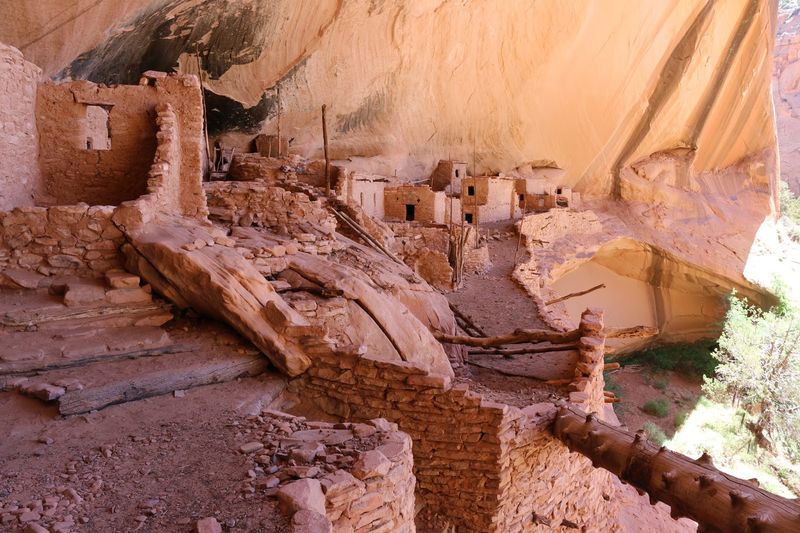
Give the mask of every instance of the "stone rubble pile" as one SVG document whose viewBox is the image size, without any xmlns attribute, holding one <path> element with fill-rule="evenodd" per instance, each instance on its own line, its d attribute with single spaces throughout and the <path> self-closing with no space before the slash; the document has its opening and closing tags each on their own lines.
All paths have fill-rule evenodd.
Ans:
<svg viewBox="0 0 800 533">
<path fill-rule="evenodd" d="M 414 531 L 414 493 L 415 479 L 412 472 L 411 439 L 397 430 L 397 426 L 381 419 L 362 424 L 314 422 L 275 411 L 266 410 L 261 416 L 251 417 L 241 429 L 243 438 L 252 439 L 242 443 L 237 450 L 252 457 L 252 466 L 240 488 L 246 499 L 260 493 L 276 498 L 282 511 L 291 518 L 294 532 L 340 531 L 367 532 Z"/>
</svg>

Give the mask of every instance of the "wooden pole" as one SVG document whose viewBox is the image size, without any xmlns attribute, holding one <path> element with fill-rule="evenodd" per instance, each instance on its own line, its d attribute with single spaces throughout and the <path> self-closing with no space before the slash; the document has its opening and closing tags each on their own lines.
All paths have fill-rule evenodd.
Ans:
<svg viewBox="0 0 800 533">
<path fill-rule="evenodd" d="M 487 337 L 484 331 L 471 320 L 468 316 L 463 313 L 453 304 L 449 302 L 449 307 L 456 317 L 460 318 L 468 326 L 476 332 L 482 337 Z"/>
<path fill-rule="evenodd" d="M 475 145 L 474 136 L 473 139 L 473 172 L 474 194 L 474 213 L 473 213 L 475 232 L 476 232 L 475 241 L 475 249 L 479 249 L 479 239 L 480 235 L 479 230 L 478 203 L 477 197 L 478 193 L 477 186 L 477 172 L 476 168 Z"/>
<path fill-rule="evenodd" d="M 606 288 L 605 284 L 602 283 L 588 289 L 571 293 L 545 302 L 545 306 L 547 306 L 573 298 L 588 294 L 594 291 L 601 289 Z"/>
<path fill-rule="evenodd" d="M 196 45 L 195 51 L 195 55 L 198 71 L 198 75 L 201 91 L 201 101 L 203 125 L 203 131 L 205 140 L 207 160 L 209 167 L 213 169 L 214 166 L 211 160 L 211 155 L 210 148 L 207 125 L 206 107 L 201 63 L 199 55 L 199 49 Z"/>
<path fill-rule="evenodd" d="M 321 110 L 322 114 L 323 142 L 324 144 L 325 172 L 326 188 L 326 195 L 330 196 L 331 192 L 330 173 L 330 164 L 328 146 L 328 136 L 326 120 L 326 110 L 327 106 L 324 103 Z"/>
<path fill-rule="evenodd" d="M 516 355 L 536 354 L 577 350 L 577 346 L 573 343 L 568 344 L 556 344 L 542 347 L 536 346 L 536 347 L 513 349 L 491 349 L 471 350 L 467 351 L 469 355 L 501 355 L 505 357 L 510 357 Z M 575 379 L 572 378 L 567 381 L 571 382 Z"/>
<path fill-rule="evenodd" d="M 522 217 L 520 222 L 520 226 L 518 234 L 518 239 L 515 250 L 514 259 L 514 263 L 516 266 L 518 252 L 521 244 L 522 236 L 522 232 L 526 213 L 527 195 L 527 191 L 523 196 L 523 201 L 522 205 L 523 209 Z M 526 192 L 527 190 L 527 184 L 526 186 Z"/>
<path fill-rule="evenodd" d="M 277 154 L 279 158 L 282 156 L 281 138 L 281 100 L 280 87 L 278 84 L 277 91 L 277 150 Z"/>
<path fill-rule="evenodd" d="M 697 522 L 701 531 L 730 532 L 786 533 L 800 530 L 800 502 L 781 497 L 762 489 L 750 482 L 726 474 L 716 469 L 707 453 L 694 460 L 649 442 L 642 433 L 634 434 L 599 420 L 594 414 L 587 415 L 575 407 L 564 404 L 558 410 L 553 428 L 554 435 L 572 451 L 588 457 L 596 468 L 603 468 L 638 490 L 649 493 L 651 504 L 660 501 L 670 506 L 672 518 L 687 517 Z"/>
</svg>

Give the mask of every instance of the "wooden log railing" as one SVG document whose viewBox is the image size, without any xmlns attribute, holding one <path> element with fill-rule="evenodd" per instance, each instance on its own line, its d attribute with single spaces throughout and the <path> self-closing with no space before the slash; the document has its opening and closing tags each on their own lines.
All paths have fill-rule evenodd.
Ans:
<svg viewBox="0 0 800 533">
<path fill-rule="evenodd" d="M 618 427 L 612 426 L 574 407 L 564 404 L 559 407 L 552 432 L 573 451 L 590 458 L 593 466 L 605 469 L 639 490 L 649 494 L 651 503 L 660 501 L 670 506 L 672 518 L 687 517 L 700 524 L 699 531 L 731 533 L 787 533 L 800 531 L 800 503 L 771 493 L 760 488 L 755 484 L 723 473 L 714 467 L 710 457 L 706 454 L 695 460 L 648 442 L 642 433 L 633 434 Z"/>
<path fill-rule="evenodd" d="M 511 333 L 501 335 L 486 337 L 478 337 L 451 335 L 435 332 L 434 335 L 439 342 L 485 348 L 516 344 L 537 343 L 546 342 L 563 344 L 573 342 L 577 342 L 581 335 L 581 330 L 576 330 L 565 332 L 560 332 L 549 330 L 528 330 L 518 329 Z"/>
</svg>

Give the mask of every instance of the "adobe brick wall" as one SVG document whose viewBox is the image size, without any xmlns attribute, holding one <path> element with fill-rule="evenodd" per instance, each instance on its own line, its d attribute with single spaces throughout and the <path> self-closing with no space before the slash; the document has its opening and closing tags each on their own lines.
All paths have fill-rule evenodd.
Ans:
<svg viewBox="0 0 800 533">
<path fill-rule="evenodd" d="M 405 185 L 397 187 L 387 187 L 384 191 L 384 215 L 386 220 L 403 221 L 406 217 L 406 204 L 415 204 L 415 221 L 427 223 L 444 223 L 445 197 L 444 193 L 437 193 L 425 186 L 415 186 Z"/>
<path fill-rule="evenodd" d="M 37 83 L 41 75 L 40 69 L 24 59 L 21 53 L 15 48 L 0 43 L 0 120 L 0 190 L 0 210 L 9 210 L 15 207 L 34 205 L 34 196 L 39 187 L 38 148 L 38 136 L 35 117 Z"/>
<path fill-rule="evenodd" d="M 167 142 L 176 142 L 176 151 L 171 154 L 173 169 L 172 178 L 178 181 L 179 197 L 171 199 L 178 203 L 172 213 L 193 216 L 205 216 L 205 200 L 202 190 L 203 156 L 205 143 L 202 126 L 202 103 L 199 83 L 194 76 L 169 75 L 162 73 L 146 73 L 139 86 L 106 87 L 83 81 L 58 84 L 44 84 L 39 87 L 37 120 L 40 136 L 40 166 L 46 191 L 54 204 L 75 204 L 81 202 L 97 205 L 117 205 L 125 201 L 133 200 L 148 192 L 148 178 L 160 144 Z M 108 109 L 111 148 L 107 150 L 86 149 L 83 126 L 88 105 L 101 105 Z M 156 122 L 159 105 L 168 104 L 175 115 L 168 127 Z"/>
</svg>

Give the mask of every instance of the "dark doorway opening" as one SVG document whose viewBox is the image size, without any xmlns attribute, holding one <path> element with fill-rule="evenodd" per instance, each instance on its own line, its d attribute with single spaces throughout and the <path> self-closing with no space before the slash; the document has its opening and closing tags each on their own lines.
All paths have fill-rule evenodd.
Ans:
<svg viewBox="0 0 800 533">
<path fill-rule="evenodd" d="M 475 187 L 473 186 L 468 186 L 467 191 L 467 195 L 470 196 L 474 196 L 475 194 Z"/>
<path fill-rule="evenodd" d="M 473 222 L 473 214 L 471 213 L 465 213 L 464 218 L 466 223 L 472 224 Z"/>
<path fill-rule="evenodd" d="M 408 221 L 414 221 L 415 219 L 415 205 L 411 204 L 406 204 L 405 220 Z"/>
</svg>

